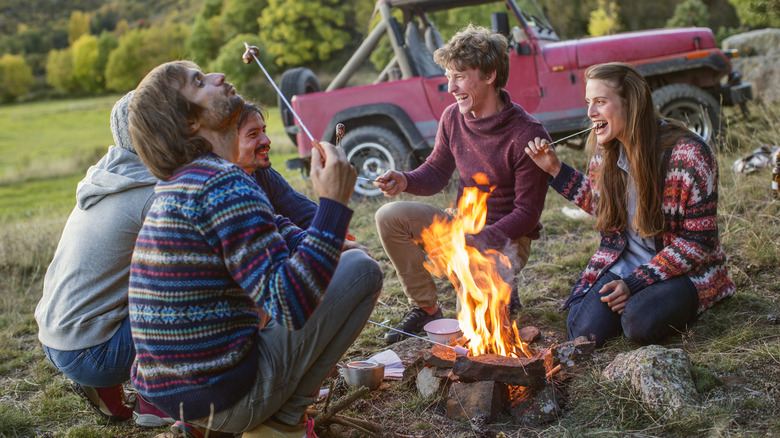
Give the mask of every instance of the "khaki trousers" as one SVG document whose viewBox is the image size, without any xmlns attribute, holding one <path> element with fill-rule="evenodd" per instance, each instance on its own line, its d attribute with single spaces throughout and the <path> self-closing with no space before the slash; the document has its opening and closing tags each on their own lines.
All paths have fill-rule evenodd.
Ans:
<svg viewBox="0 0 780 438">
<path fill-rule="evenodd" d="M 395 267 L 404 292 L 412 306 L 421 307 L 434 307 L 438 300 L 436 287 L 433 278 L 423 265 L 426 257 L 425 248 L 414 241 L 420 239 L 421 232 L 433 223 L 434 218 L 445 218 L 449 215 L 441 209 L 425 204 L 415 202 L 399 201 L 386 204 L 378 209 L 375 216 L 378 231 L 384 250 Z M 517 286 L 517 275 L 525 265 L 530 255 L 530 237 L 522 236 L 518 240 L 509 243 L 500 252 L 508 257 L 511 263 L 511 269 L 502 269 L 499 263 L 499 274 L 513 288 Z"/>
</svg>

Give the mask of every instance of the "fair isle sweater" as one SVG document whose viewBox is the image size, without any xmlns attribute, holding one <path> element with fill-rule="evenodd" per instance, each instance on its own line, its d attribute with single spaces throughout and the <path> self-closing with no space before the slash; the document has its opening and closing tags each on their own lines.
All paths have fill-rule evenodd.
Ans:
<svg viewBox="0 0 780 438">
<path fill-rule="evenodd" d="M 686 274 L 692 281 L 698 292 L 698 313 L 702 312 L 718 301 L 734 294 L 735 286 L 728 273 L 726 256 L 719 241 L 717 220 L 718 184 L 718 170 L 716 158 L 709 146 L 697 139 L 690 137 L 679 140 L 670 153 L 665 155 L 663 165 L 666 170 L 662 198 L 662 209 L 665 217 L 666 229 L 661 239 L 660 249 L 648 263 L 640 265 L 627 277 L 623 279 L 633 295 L 652 284 Z M 589 162 L 589 178 L 564 163 L 559 174 L 549 183 L 555 190 L 593 216 L 597 214 L 599 193 L 595 185 L 596 171 L 603 158 L 598 154 Z M 609 235 L 602 233 L 600 246 L 589 262 L 581 277 L 574 286 L 571 295 L 564 308 L 576 297 L 586 293 L 599 277 L 615 263 L 626 246 L 627 238 L 624 231 Z"/>
<path fill-rule="evenodd" d="M 251 389 L 257 371 L 258 308 L 291 329 L 300 328 L 316 308 L 337 266 L 343 241 L 352 212 L 342 204 L 323 198 L 310 228 L 305 232 L 274 212 L 268 200 L 255 181 L 241 169 L 209 152 L 157 184 L 155 199 L 137 239 L 130 272 L 129 315 L 137 357 L 131 372 L 132 383 L 138 392 L 171 417 L 184 420 L 208 417 L 212 403 L 215 413 L 231 407 Z M 180 404 L 185 418 L 180 418 Z"/>
<path fill-rule="evenodd" d="M 483 250 L 487 248 L 500 249 L 506 244 L 523 236 L 538 240 L 542 226 L 540 219 L 546 197 L 548 174 L 541 170 L 523 150 L 536 136 L 550 141 L 549 135 L 540 122 L 511 100 L 509 93 L 501 89 L 501 96 L 505 104 L 501 111 L 488 117 L 475 118 L 470 114 L 462 115 L 455 103 L 446 108 L 441 118 L 433 151 L 424 163 L 415 170 L 405 173 L 408 184 L 405 192 L 420 196 L 429 196 L 440 192 L 448 183 L 455 169 L 459 169 L 458 201 L 466 187 L 477 187 L 485 192 L 494 187 L 487 201 L 486 227 L 474 236 L 477 248 Z M 478 184 L 473 178 L 478 173 L 486 174 L 489 184 Z"/>
</svg>

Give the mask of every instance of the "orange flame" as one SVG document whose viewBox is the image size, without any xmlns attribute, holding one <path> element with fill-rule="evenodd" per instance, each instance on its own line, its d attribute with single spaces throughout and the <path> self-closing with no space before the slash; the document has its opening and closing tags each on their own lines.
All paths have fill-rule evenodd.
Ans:
<svg viewBox="0 0 780 438">
<path fill-rule="evenodd" d="M 468 343 L 470 355 L 493 354 L 515 357 L 529 357 L 533 355 L 528 345 L 520 339 L 516 322 L 510 324 L 507 306 L 510 300 L 511 288 L 499 275 L 498 262 L 510 267 L 509 259 L 497 251 L 490 249 L 483 254 L 474 247 L 466 245 L 466 236 L 476 234 L 484 228 L 487 215 L 487 199 L 490 194 L 475 187 L 465 188 L 458 204 L 458 208 L 453 217 L 434 220 L 430 227 L 422 231 L 421 240 L 427 250 L 429 261 L 425 263 L 425 268 L 438 277 L 446 276 L 457 287 L 460 310 L 458 314 L 459 325 Z M 488 184 L 485 174 L 478 174 L 473 178 L 480 184 Z"/>
</svg>

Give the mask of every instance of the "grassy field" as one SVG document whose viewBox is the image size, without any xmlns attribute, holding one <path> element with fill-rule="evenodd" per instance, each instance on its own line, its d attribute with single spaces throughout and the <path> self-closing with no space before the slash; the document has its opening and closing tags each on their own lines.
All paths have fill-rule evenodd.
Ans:
<svg viewBox="0 0 780 438">
<path fill-rule="evenodd" d="M 667 421 L 647 411 L 628 388 L 610 386 L 599 378 L 600 372 L 615 355 L 637 347 L 619 338 L 598 352 L 590 363 L 583 364 L 568 386 L 569 401 L 560 419 L 539 427 L 519 427 L 503 422 L 492 427 L 511 436 L 570 437 L 592 435 L 645 437 L 654 436 L 780 436 L 780 325 L 775 321 L 780 312 L 780 201 L 772 201 L 769 171 L 745 176 L 732 173 L 730 164 L 762 144 L 780 144 L 780 105 L 754 108 L 748 121 L 730 115 L 719 155 L 720 171 L 719 224 L 723 245 L 730 258 L 730 271 L 737 285 L 737 294 L 704 313 L 688 330 L 666 340 L 665 345 L 684 349 L 693 361 L 699 401 L 695 414 L 683 421 Z M 76 182 L 111 142 L 107 116 L 118 95 L 98 99 L 7 107 L 0 107 L 0 286 L 0 437 L 151 437 L 162 430 L 139 429 L 130 422 L 110 425 L 97 418 L 69 388 L 68 381 L 48 364 L 39 346 L 33 312 L 40 295 L 43 277 L 72 204 Z M 599 241 L 591 223 L 566 217 L 561 211 L 568 203 L 551 191 L 542 220 L 545 226 L 541 239 L 533 243 L 530 261 L 521 275 L 522 323 L 538 326 L 544 333 L 564 342 L 564 315 L 556 311 Z M 346 414 L 367 420 L 393 432 L 418 436 L 475 436 L 468 423 L 445 418 L 443 397 L 422 398 L 414 389 L 400 382 L 388 382 L 353 406 Z M 385 199 L 352 205 L 356 211 L 349 230 L 368 246 L 385 271 L 385 287 L 372 319 L 398 322 L 408 308 L 393 268 L 382 250 L 374 228 L 373 213 Z M 271 108 L 269 121 L 276 167 L 283 171 L 283 160 L 294 152 L 281 129 L 277 109 Z M 345 358 L 364 358 L 384 349 L 379 328 L 367 327 Z M 581 151 L 562 149 L 563 159 L 582 169 L 585 160 Z M 307 181 L 294 174 L 287 174 L 293 186 L 310 196 L 314 195 Z M 448 206 L 454 195 L 450 191 L 424 200 L 442 207 Z M 447 316 L 454 315 L 454 295 L 441 294 Z M 349 429 L 335 429 L 328 436 L 359 436 Z M 336 382 L 336 396 L 348 392 L 341 382 Z"/>
</svg>

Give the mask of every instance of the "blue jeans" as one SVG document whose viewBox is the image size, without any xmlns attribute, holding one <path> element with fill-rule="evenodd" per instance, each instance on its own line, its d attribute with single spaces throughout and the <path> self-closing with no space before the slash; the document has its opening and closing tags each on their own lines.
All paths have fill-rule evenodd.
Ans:
<svg viewBox="0 0 780 438">
<path fill-rule="evenodd" d="M 42 349 L 52 364 L 68 378 L 82 385 L 92 387 L 109 387 L 121 384 L 130 379 L 130 369 L 136 355 L 131 336 L 129 318 L 125 318 L 119 329 L 109 341 L 87 349 L 69 351 L 59 350 L 42 345 Z"/>
<path fill-rule="evenodd" d="M 569 341 L 581 336 L 595 340 L 597 348 L 601 346 L 609 339 L 619 335 L 622 331 L 629 340 L 641 344 L 656 343 L 673 332 L 684 330 L 685 326 L 696 317 L 698 305 L 698 293 L 694 285 L 687 276 L 680 276 L 653 284 L 631 296 L 627 302 L 622 316 L 612 311 L 608 305 L 599 299 L 606 294 L 598 294 L 602 287 L 609 282 L 620 279 L 618 275 L 607 271 L 595 283 L 585 295 L 576 298 L 571 302 L 567 322 L 567 328 Z"/>
<path fill-rule="evenodd" d="M 272 320 L 259 332 L 257 344 L 260 356 L 257 366 L 257 376 L 254 385 L 247 394 L 233 406 L 214 415 L 211 423 L 213 430 L 237 433 L 253 428 L 272 416 L 290 425 L 299 422 L 307 407 L 314 402 L 322 383 L 342 356 L 358 336 L 372 312 L 382 287 L 382 273 L 378 263 L 359 250 L 350 250 L 343 253 L 333 277 L 320 303 L 301 329 L 293 331 Z M 200 426 L 207 426 L 208 418 L 191 422 Z"/>
</svg>

